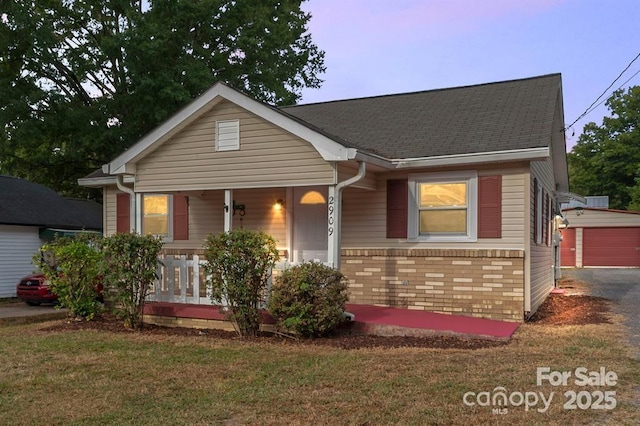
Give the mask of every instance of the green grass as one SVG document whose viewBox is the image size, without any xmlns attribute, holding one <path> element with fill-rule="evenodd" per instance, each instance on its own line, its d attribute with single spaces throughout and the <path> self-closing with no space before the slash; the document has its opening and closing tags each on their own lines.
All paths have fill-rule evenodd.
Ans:
<svg viewBox="0 0 640 426">
<path fill-rule="evenodd" d="M 637 384 L 640 380 L 640 363 L 632 359 L 628 348 L 623 344 L 620 325 L 559 326 L 523 325 L 510 345 L 472 351 L 411 348 L 346 350 L 310 345 L 286 345 L 275 342 L 245 342 L 204 337 L 155 336 L 88 331 L 62 332 L 43 331 L 48 324 L 4 325 L 0 330 L 0 424 L 144 425 L 201 424 L 586 424 L 639 424 Z M 571 370 L 583 366 L 595 371 L 602 366 L 619 374 L 619 385 L 601 390 L 616 390 L 618 405 L 614 410 L 563 410 L 564 390 L 599 390 L 594 388 L 536 386 L 537 366 L 548 366 L 555 370 Z M 523 407 L 511 407 L 506 415 L 491 414 L 491 407 L 468 407 L 461 402 L 465 392 L 490 392 L 500 385 L 512 391 L 556 392 L 556 396 L 548 413 L 525 411 Z"/>
</svg>

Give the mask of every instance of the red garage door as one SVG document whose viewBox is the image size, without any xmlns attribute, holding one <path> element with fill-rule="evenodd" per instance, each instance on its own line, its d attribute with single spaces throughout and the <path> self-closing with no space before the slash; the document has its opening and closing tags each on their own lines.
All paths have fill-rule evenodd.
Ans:
<svg viewBox="0 0 640 426">
<path fill-rule="evenodd" d="M 640 266 L 640 228 L 583 228 L 583 262 L 584 266 L 632 266 L 636 267 Z"/>
<path fill-rule="evenodd" d="M 562 239 L 560 247 L 561 249 L 561 258 L 560 262 L 561 266 L 571 267 L 575 267 L 576 263 L 576 232 L 575 228 L 566 228 L 561 231 Z"/>
</svg>

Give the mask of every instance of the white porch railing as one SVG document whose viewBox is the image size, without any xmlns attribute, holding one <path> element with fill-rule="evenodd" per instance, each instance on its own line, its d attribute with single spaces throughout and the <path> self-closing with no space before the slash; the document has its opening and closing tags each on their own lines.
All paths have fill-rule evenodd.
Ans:
<svg viewBox="0 0 640 426">
<path fill-rule="evenodd" d="M 203 267 L 205 260 L 194 253 L 190 259 L 185 255 L 168 255 L 159 259 L 157 274 L 158 278 L 151 289 L 147 298 L 147 301 L 192 304 L 211 305 L 210 293 L 207 289 L 205 273 Z M 276 264 L 268 281 L 265 298 L 262 304 L 265 307 L 272 284 L 273 275 L 294 265 L 295 264 L 287 261 L 281 261 Z"/>
</svg>

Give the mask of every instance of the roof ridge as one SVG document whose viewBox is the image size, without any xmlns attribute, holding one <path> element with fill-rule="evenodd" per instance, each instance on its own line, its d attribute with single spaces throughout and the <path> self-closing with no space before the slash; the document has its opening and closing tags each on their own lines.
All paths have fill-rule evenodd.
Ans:
<svg viewBox="0 0 640 426">
<path fill-rule="evenodd" d="M 536 76 L 506 80 L 494 82 L 489 82 L 442 88 L 430 89 L 407 92 L 359 97 L 354 98 L 338 99 L 327 101 L 316 102 L 275 107 L 280 110 L 291 109 L 299 107 L 336 103 L 352 101 L 377 99 L 393 97 L 406 96 L 421 94 L 472 88 L 477 87 L 488 86 L 533 80 L 561 76 L 561 73 L 550 73 Z"/>
</svg>

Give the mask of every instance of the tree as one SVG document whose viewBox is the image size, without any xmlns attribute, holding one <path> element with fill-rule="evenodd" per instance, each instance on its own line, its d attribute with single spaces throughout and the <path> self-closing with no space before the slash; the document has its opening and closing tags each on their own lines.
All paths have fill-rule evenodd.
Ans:
<svg viewBox="0 0 640 426">
<path fill-rule="evenodd" d="M 260 100 L 277 105 L 295 103 L 304 87 L 319 87 L 321 81 L 317 76 L 324 71 L 324 53 L 317 48 L 306 28 L 311 15 L 300 10 L 301 0 L 125 0 L 34 0 L 10 2 L 5 6 L 0 24 L 0 157 L 0 173 L 16 175 L 47 185 L 65 194 L 78 194 L 76 179 L 91 172 L 110 160 L 217 81 L 222 81 Z"/>
<path fill-rule="evenodd" d="M 592 122 L 587 124 L 576 145 L 568 155 L 569 170 L 572 191 L 584 195 L 608 195 L 610 208 L 640 210 L 640 85 L 616 92 L 606 102 L 611 113 L 611 117 L 604 117 L 601 127 Z"/>
</svg>

